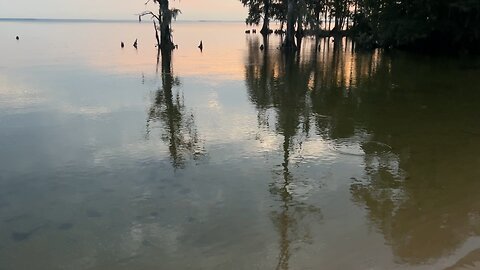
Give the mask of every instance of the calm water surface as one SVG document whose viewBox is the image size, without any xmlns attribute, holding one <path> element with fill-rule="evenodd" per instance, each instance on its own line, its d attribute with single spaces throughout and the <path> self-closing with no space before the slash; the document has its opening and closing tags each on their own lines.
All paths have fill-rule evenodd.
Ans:
<svg viewBox="0 0 480 270">
<path fill-rule="evenodd" d="M 259 35 L 244 36 L 244 25 L 234 23 L 179 23 L 175 25 L 175 40 L 180 49 L 174 52 L 170 73 L 157 64 L 151 25 L 130 23 L 92 23 L 0 22 L 0 269 L 283 269 L 471 269 L 480 265 L 480 60 L 463 57 L 429 57 L 393 52 L 353 52 L 349 41 L 305 39 L 299 56 L 287 57 L 278 51 L 279 37 L 272 36 L 265 52 L 258 49 L 264 42 Z M 201 53 L 196 47 L 202 39 L 206 48 Z M 130 45 L 139 38 L 139 50 Z M 125 49 L 120 49 L 120 41 L 126 41 Z"/>
</svg>

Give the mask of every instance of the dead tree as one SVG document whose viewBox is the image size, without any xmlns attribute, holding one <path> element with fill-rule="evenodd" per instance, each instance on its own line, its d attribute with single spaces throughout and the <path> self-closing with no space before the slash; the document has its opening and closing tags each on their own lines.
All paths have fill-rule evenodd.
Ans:
<svg viewBox="0 0 480 270">
<path fill-rule="evenodd" d="M 175 44 L 173 42 L 171 25 L 172 19 L 176 19 L 176 17 L 182 12 L 178 9 L 169 9 L 169 0 L 152 0 L 158 7 L 158 14 L 151 11 L 145 11 L 140 14 L 140 18 L 144 16 L 151 16 L 153 22 L 157 44 L 157 48 L 164 50 L 172 50 L 175 48 Z M 151 1 L 149 0 L 144 4 L 146 5 Z"/>
</svg>

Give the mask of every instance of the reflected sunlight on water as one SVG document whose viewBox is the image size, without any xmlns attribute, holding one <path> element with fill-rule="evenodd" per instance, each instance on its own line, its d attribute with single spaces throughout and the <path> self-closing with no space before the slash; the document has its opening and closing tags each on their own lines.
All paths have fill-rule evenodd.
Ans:
<svg viewBox="0 0 480 270">
<path fill-rule="evenodd" d="M 175 23 L 174 36 L 179 48 L 173 52 L 171 64 L 162 56 L 158 64 L 151 24 L 145 23 L 50 23 L 0 22 L 0 195 L 0 269 L 319 269 L 465 269 L 479 262 L 480 213 L 478 209 L 480 133 L 477 105 L 480 100 L 478 69 L 464 68 L 479 59 L 416 56 L 398 52 L 356 52 L 350 40 L 304 39 L 300 55 L 288 56 L 279 51 L 280 37 L 272 35 L 267 42 L 258 35 L 244 35 L 245 25 L 236 23 Z M 139 41 L 138 51 L 130 45 L 137 37 Z M 201 39 L 205 48 L 202 53 L 196 48 Z M 122 40 L 128 46 L 119 48 Z"/>
<path fill-rule="evenodd" d="M 4 57 L 2 61 L 5 66 L 19 66 L 29 68 L 46 62 L 50 65 L 63 65 L 66 61 L 87 67 L 102 72 L 117 74 L 137 74 L 141 70 L 148 75 L 157 71 L 155 66 L 157 53 L 152 27 L 148 21 L 141 24 L 129 23 L 116 24 L 112 23 L 87 24 L 77 23 L 65 23 L 61 24 L 49 23 L 30 24 L 26 23 L 4 23 L 5 38 L 16 33 L 23 33 L 21 41 L 5 42 L 1 47 Z M 216 24 L 212 23 L 185 23 L 179 22 L 174 25 L 175 41 L 181 49 L 174 55 L 175 71 L 185 75 L 242 80 L 243 66 L 243 50 L 245 46 L 245 37 L 241 34 L 244 28 L 241 24 L 235 23 Z M 139 41 L 139 49 L 135 50 L 132 45 L 137 37 Z M 205 49 L 201 53 L 197 46 L 202 39 Z M 127 45 L 124 49 L 120 51 L 120 45 L 122 41 Z M 85 32 L 85 25 L 90 26 Z"/>
</svg>

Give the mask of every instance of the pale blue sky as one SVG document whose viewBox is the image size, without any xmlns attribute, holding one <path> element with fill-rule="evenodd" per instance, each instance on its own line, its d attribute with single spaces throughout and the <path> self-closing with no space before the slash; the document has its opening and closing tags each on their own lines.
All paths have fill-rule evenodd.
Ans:
<svg viewBox="0 0 480 270">
<path fill-rule="evenodd" d="M 0 0 L 0 18 L 63 18 L 96 19 L 129 19 L 134 18 L 134 14 L 143 11 L 145 0 L 15 0 L 11 1 L 7 0 Z M 172 5 L 181 9 L 183 13 L 179 19 L 186 20 L 244 20 L 246 15 L 246 11 L 238 0 L 171 0 Z"/>
</svg>

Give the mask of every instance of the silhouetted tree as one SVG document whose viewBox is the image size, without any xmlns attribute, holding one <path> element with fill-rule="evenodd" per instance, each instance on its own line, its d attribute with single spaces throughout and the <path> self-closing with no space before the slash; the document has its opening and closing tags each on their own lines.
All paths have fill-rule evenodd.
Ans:
<svg viewBox="0 0 480 270">
<path fill-rule="evenodd" d="M 480 50 L 480 0 L 426 0 L 422 1 L 404 0 L 393 1 L 381 0 L 256 0 L 241 0 L 249 9 L 248 23 L 259 23 L 261 17 L 266 18 L 265 23 L 271 18 L 281 22 L 281 30 L 286 23 L 287 27 L 283 46 L 288 51 L 293 51 L 297 49 L 294 36 L 302 36 L 305 29 L 311 33 L 333 35 L 351 35 L 359 45 L 367 48 L 380 47 L 394 47 L 416 49 L 441 49 L 475 51 Z M 329 33 L 319 31 L 322 24 L 322 16 L 324 27 Z M 333 21 L 333 29 L 331 25 Z"/>
<path fill-rule="evenodd" d="M 249 11 L 248 16 L 246 19 L 246 23 L 250 25 L 258 25 L 263 17 L 263 24 L 262 28 L 260 32 L 264 35 L 266 35 L 270 33 L 269 24 L 270 20 L 272 16 L 271 12 L 272 4 L 273 0 L 240 0 L 244 6 L 248 8 Z"/>
<path fill-rule="evenodd" d="M 287 14 L 286 18 L 287 22 L 287 28 L 284 42 L 283 47 L 288 51 L 295 51 L 297 48 L 295 41 L 295 33 L 296 13 L 296 9 L 298 2 L 298 0 L 284 0 L 287 1 Z"/>
<path fill-rule="evenodd" d="M 157 43 L 157 47 L 160 49 L 167 49 L 171 50 L 174 49 L 174 45 L 172 35 L 172 31 L 171 27 L 172 19 L 176 19 L 176 17 L 182 12 L 178 9 L 169 9 L 169 0 L 153 0 L 154 4 L 158 5 L 158 14 L 151 11 L 145 11 L 140 14 L 140 18 L 144 16 L 151 15 L 154 26 Z M 146 4 L 147 4 L 151 1 L 148 0 Z"/>
</svg>

